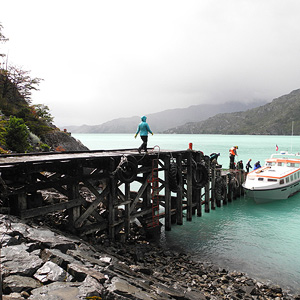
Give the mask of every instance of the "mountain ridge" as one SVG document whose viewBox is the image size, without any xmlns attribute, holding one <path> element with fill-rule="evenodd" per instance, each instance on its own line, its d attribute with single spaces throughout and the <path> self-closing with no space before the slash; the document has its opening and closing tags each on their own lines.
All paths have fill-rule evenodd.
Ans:
<svg viewBox="0 0 300 300">
<path fill-rule="evenodd" d="M 164 133 L 191 134 L 218 134 L 257 135 L 291 135 L 292 122 L 293 124 L 293 134 L 300 135 L 300 121 L 298 116 L 300 115 L 300 88 L 287 94 L 274 99 L 271 102 L 264 105 L 241 112 L 225 113 L 218 114 L 205 120 L 198 122 L 190 122 L 182 126 L 178 126 L 164 131 Z"/>
<path fill-rule="evenodd" d="M 266 101 L 254 101 L 250 103 L 245 103 L 233 101 L 231 102 L 227 102 L 223 104 L 209 104 L 195 105 L 185 108 L 178 108 L 165 110 L 157 113 L 146 114 L 151 130 L 157 133 L 162 132 L 170 128 L 186 124 L 188 122 L 194 122 L 203 120 L 222 112 L 233 112 L 246 110 L 266 103 Z M 140 121 L 140 116 L 133 116 L 131 117 L 115 119 L 98 125 L 86 125 L 86 124 L 78 126 L 63 126 L 69 131 L 73 133 L 131 133 L 135 132 Z"/>
</svg>

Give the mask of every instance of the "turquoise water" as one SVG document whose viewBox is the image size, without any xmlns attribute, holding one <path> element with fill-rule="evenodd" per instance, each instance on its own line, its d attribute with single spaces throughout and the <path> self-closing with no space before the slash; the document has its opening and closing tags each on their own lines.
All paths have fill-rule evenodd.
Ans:
<svg viewBox="0 0 300 300">
<path fill-rule="evenodd" d="M 284 288 L 300 293 L 300 193 L 289 199 L 259 205 L 245 196 L 238 199 L 229 204 L 207 214 L 203 212 L 203 217 L 194 216 L 192 222 L 184 222 L 183 226 L 174 225 L 170 232 L 162 232 L 161 242 L 170 246 L 188 251 L 201 260 L 211 261 L 223 267 L 244 272 L 258 280 L 269 281 L 279 284 Z M 155 135 L 149 137 L 148 147 L 153 147 L 157 145 L 162 149 L 177 150 L 184 150 L 188 148 L 189 143 L 193 143 L 193 149 L 202 151 L 207 155 L 213 152 L 220 153 L 219 162 L 226 169 L 229 165 L 228 149 L 234 145 L 238 145 L 238 160 L 243 160 L 245 164 L 248 159 L 252 157 L 253 165 L 258 159 L 262 162 L 274 152 L 277 143 L 280 151 L 287 150 L 291 152 L 300 152 L 300 141 L 299 137 L 279 136 L 253 136 L 199 135 Z M 140 138 L 134 139 L 133 134 L 74 134 L 73 136 L 78 139 L 91 150 L 110 149 L 122 149 L 137 148 L 141 143 Z"/>
</svg>

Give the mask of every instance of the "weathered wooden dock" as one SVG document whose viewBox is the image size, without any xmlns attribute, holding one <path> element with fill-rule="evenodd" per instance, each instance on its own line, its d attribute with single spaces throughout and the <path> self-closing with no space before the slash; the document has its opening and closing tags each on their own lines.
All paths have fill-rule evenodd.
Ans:
<svg viewBox="0 0 300 300">
<path fill-rule="evenodd" d="M 132 221 L 137 219 L 147 229 L 151 230 L 159 228 L 160 221 L 164 220 L 165 230 L 171 230 L 171 224 L 183 225 L 184 215 L 187 221 L 191 221 L 194 215 L 201 216 L 203 208 L 206 212 L 226 204 L 244 193 L 241 184 L 244 180 L 245 174 L 243 170 L 222 170 L 215 161 L 211 162 L 209 157 L 204 155 L 201 151 L 186 150 L 182 151 L 161 150 L 157 145 L 146 154 L 140 154 L 134 149 L 128 149 L 105 151 L 55 152 L 12 155 L 0 155 L 0 189 L 1 211 L 26 219 L 39 217 L 60 212 L 66 216 L 68 229 L 82 236 L 86 236 L 105 231 L 111 240 L 122 237 L 127 237 L 130 232 L 130 226 Z M 60 197 L 49 197 L 49 190 L 61 195 Z"/>
</svg>

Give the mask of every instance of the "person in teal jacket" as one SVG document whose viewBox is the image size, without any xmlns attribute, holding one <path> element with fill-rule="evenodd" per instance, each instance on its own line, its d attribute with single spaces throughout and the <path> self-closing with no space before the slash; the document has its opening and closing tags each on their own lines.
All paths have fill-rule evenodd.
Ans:
<svg viewBox="0 0 300 300">
<path fill-rule="evenodd" d="M 148 132 L 152 134 L 153 136 L 153 132 L 151 131 L 149 126 L 147 122 L 146 121 L 147 117 L 146 116 L 142 116 L 141 119 L 142 122 L 139 124 L 135 135 L 135 139 L 137 136 L 139 132 L 140 134 L 140 136 L 143 142 L 139 148 L 138 149 L 139 152 L 140 154 L 143 149 L 146 153 L 147 151 L 148 133 Z"/>
</svg>

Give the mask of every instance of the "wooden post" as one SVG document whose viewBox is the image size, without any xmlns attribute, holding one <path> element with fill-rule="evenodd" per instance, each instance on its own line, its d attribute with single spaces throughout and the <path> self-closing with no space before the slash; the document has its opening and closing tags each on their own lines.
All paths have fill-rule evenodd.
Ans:
<svg viewBox="0 0 300 300">
<path fill-rule="evenodd" d="M 182 164 L 182 156 L 180 153 L 176 158 L 177 165 L 178 167 L 178 171 L 180 175 L 178 184 L 179 184 L 177 195 L 177 203 L 176 216 L 178 226 L 183 224 L 183 210 L 182 206 L 183 190 L 183 183 Z"/>
<path fill-rule="evenodd" d="M 115 229 L 114 225 L 115 215 L 114 205 L 116 197 L 116 182 L 115 175 L 111 175 L 110 178 L 109 182 L 110 192 L 108 195 L 108 232 L 110 240 L 113 241 L 115 240 Z M 115 167 L 115 163 L 114 159 L 111 159 L 109 168 L 112 174 L 113 170 L 114 172 Z"/>
<path fill-rule="evenodd" d="M 124 219 L 125 217 L 124 224 L 125 237 L 127 240 L 129 233 L 130 235 L 130 183 L 125 183 L 125 203 L 126 201 L 125 208 L 125 214 Z"/>
<path fill-rule="evenodd" d="M 23 212 L 22 211 L 27 209 L 27 197 L 26 193 L 22 193 L 18 194 L 17 200 L 18 202 L 17 201 L 18 210 L 19 212 Z"/>
<path fill-rule="evenodd" d="M 234 171 L 233 176 L 235 181 L 235 185 L 233 191 L 233 200 L 235 200 L 237 198 L 238 194 L 238 190 L 236 185 L 236 181 L 238 180 L 237 176 L 238 178 L 237 174 L 238 175 L 237 171 Z"/>
<path fill-rule="evenodd" d="M 215 167 L 215 179 L 217 178 L 221 178 L 221 173 L 219 168 L 218 171 Z M 221 207 L 221 200 L 216 198 L 216 205 L 217 207 Z M 223 181 L 223 178 L 222 179 Z"/>
<path fill-rule="evenodd" d="M 215 188 L 216 172 L 215 164 L 211 164 L 211 175 L 212 173 L 211 180 L 211 209 L 214 210 L 215 210 L 216 194 Z"/>
<path fill-rule="evenodd" d="M 192 152 L 189 151 L 187 154 L 187 221 L 192 221 L 192 194 L 193 186 L 192 179 L 193 173 L 192 175 L 193 170 L 192 163 Z"/>
<path fill-rule="evenodd" d="M 196 194 L 194 195 L 197 212 L 197 216 L 202 216 L 202 209 L 201 209 L 202 207 L 201 200 L 202 202 L 201 195 L 202 188 L 197 188 L 199 189 L 194 189 L 193 192 L 194 193 Z M 198 151 L 196 154 L 196 161 L 199 162 L 201 161 L 201 153 Z"/>
<path fill-rule="evenodd" d="M 243 170 L 241 170 L 241 195 L 242 195 L 246 194 L 244 192 L 243 184 L 245 181 L 245 171 Z"/>
<path fill-rule="evenodd" d="M 223 200 L 223 205 L 227 205 L 228 190 L 228 182 L 227 184 L 228 180 L 228 176 L 226 175 L 224 176 L 222 176 L 222 177 L 225 182 L 225 187 L 226 191 L 225 196 Z"/>
<path fill-rule="evenodd" d="M 205 212 L 208 213 L 210 212 L 209 202 L 210 198 L 210 191 L 209 193 L 210 184 L 209 179 L 207 183 L 205 186 Z M 208 159 L 206 162 L 208 165 L 208 170 L 210 170 L 210 162 Z"/>
<path fill-rule="evenodd" d="M 164 160 L 165 172 L 165 215 L 165 229 L 166 231 L 170 231 L 171 229 L 171 193 L 169 185 L 169 177 L 170 161 L 170 157 L 171 156 L 167 155 Z"/>
<path fill-rule="evenodd" d="M 232 202 L 233 198 L 233 190 L 231 181 L 232 181 L 233 174 L 232 171 L 229 175 L 228 173 L 228 193 L 227 197 L 228 195 L 227 199 L 228 197 L 228 202 Z"/>
<path fill-rule="evenodd" d="M 225 181 L 225 185 L 226 191 L 225 196 L 223 201 L 223 205 L 227 205 L 228 201 L 227 203 L 228 197 L 228 176 L 226 175 L 224 179 Z"/>
<path fill-rule="evenodd" d="M 81 211 L 81 206 L 75 206 L 75 207 L 68 209 L 68 220 L 69 226 L 71 231 L 74 231 L 75 227 L 75 221 L 80 217 Z M 69 201 L 74 199 L 78 199 L 80 197 L 79 188 L 79 183 L 77 182 L 67 186 L 68 193 L 68 197 Z"/>
</svg>

